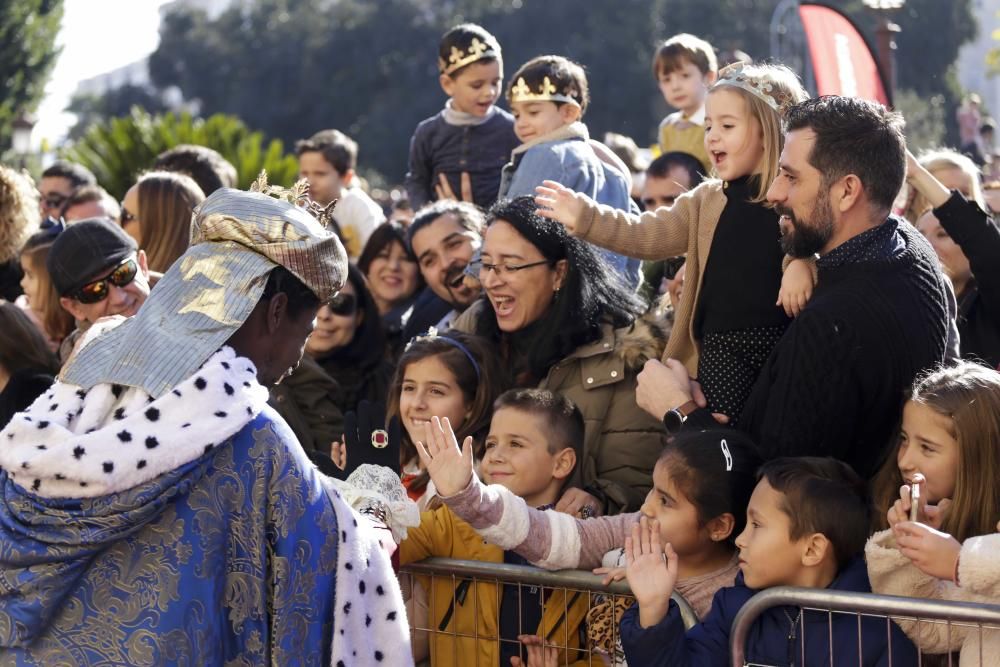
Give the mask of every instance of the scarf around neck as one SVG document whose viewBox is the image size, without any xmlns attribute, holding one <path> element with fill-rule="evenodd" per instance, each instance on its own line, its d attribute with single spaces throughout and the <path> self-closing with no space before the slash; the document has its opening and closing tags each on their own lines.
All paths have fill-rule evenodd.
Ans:
<svg viewBox="0 0 1000 667">
<path fill-rule="evenodd" d="M 455 109 L 451 99 L 449 97 L 442 112 L 445 122 L 454 126 L 475 126 L 484 124 L 492 118 L 497 112 L 497 108 L 495 105 L 491 106 L 485 116 L 481 117 Z"/>
</svg>

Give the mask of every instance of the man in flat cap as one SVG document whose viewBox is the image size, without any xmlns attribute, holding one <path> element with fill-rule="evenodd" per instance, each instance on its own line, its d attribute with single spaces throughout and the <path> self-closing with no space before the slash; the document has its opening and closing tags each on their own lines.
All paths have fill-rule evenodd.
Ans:
<svg viewBox="0 0 1000 667">
<path fill-rule="evenodd" d="M 389 560 L 372 531 L 310 463 L 284 422 L 267 405 L 268 387 L 298 362 L 318 306 L 341 288 L 347 272 L 342 244 L 295 202 L 303 192 L 279 192 L 258 181 L 256 193 L 221 189 L 204 201 L 194 217 L 191 247 L 165 274 L 137 314 L 112 328 L 93 326 L 51 390 L 0 432 L 0 660 L 3 664 L 411 665 L 405 612 Z"/>
<path fill-rule="evenodd" d="M 78 327 L 63 342 L 60 348 L 60 361 L 65 362 L 82 335 L 100 318 L 116 315 L 130 317 L 137 312 L 150 292 L 149 273 L 145 254 L 119 225 L 102 218 L 80 220 L 66 227 L 55 239 L 46 259 L 46 266 L 54 286 L 60 296 L 60 305 L 74 317 Z"/>
</svg>

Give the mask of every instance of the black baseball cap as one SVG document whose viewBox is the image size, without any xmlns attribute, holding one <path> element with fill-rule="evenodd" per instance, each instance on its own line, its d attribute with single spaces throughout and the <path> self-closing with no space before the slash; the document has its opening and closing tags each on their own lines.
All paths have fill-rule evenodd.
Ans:
<svg viewBox="0 0 1000 667">
<path fill-rule="evenodd" d="M 91 218 L 67 224 L 65 229 L 54 241 L 47 257 L 46 265 L 54 286 L 61 296 L 69 296 L 102 272 L 113 268 L 139 249 L 137 244 L 119 225 L 104 218 Z"/>
</svg>

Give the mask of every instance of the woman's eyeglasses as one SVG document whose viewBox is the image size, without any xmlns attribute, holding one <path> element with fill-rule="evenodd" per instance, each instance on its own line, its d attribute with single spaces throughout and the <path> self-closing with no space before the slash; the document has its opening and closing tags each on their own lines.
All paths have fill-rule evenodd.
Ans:
<svg viewBox="0 0 1000 667">
<path fill-rule="evenodd" d="M 511 275 L 523 270 L 545 264 L 550 264 L 549 260 L 536 261 L 536 262 L 519 265 L 503 264 L 495 264 L 483 262 L 480 263 L 480 276 L 492 271 L 498 276 Z"/>
<path fill-rule="evenodd" d="M 354 314 L 357 308 L 357 300 L 355 295 L 341 293 L 333 297 L 326 302 L 326 306 L 336 315 L 347 316 Z"/>
<path fill-rule="evenodd" d="M 107 298 L 110 292 L 110 284 L 119 287 L 124 287 L 132 283 L 136 276 L 138 268 L 135 258 L 129 258 L 124 261 L 105 277 L 85 284 L 72 295 L 76 300 L 83 304 L 92 304 L 100 302 Z"/>
</svg>

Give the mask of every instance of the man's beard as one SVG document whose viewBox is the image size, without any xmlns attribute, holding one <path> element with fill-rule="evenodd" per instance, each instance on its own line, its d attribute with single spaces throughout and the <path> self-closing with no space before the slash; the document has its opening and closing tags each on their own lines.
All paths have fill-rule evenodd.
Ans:
<svg viewBox="0 0 1000 667">
<path fill-rule="evenodd" d="M 833 234 L 833 217 L 827 194 L 819 196 L 807 221 L 800 221 L 790 208 L 778 206 L 775 209 L 778 214 L 786 217 L 792 228 L 782 229 L 781 245 L 783 252 L 793 257 L 800 258 L 809 257 L 817 253 L 826 246 Z"/>
</svg>

